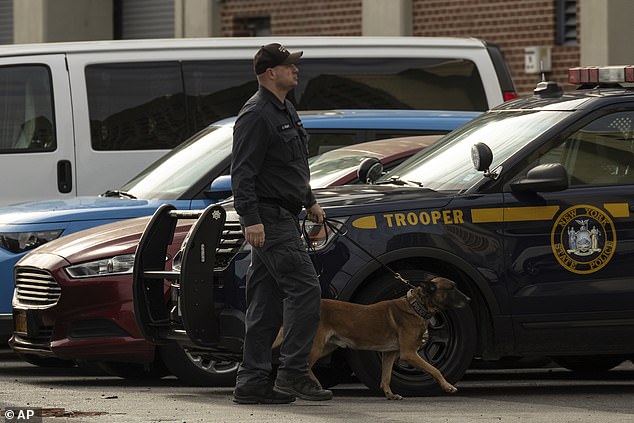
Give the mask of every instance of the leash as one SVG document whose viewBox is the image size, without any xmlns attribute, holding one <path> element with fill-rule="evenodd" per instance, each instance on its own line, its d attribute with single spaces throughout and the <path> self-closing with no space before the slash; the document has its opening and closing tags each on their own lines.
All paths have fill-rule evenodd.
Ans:
<svg viewBox="0 0 634 423">
<path fill-rule="evenodd" d="M 358 242 L 347 236 L 348 232 L 347 230 L 341 230 L 336 227 L 333 222 L 343 225 L 343 222 L 328 218 L 324 218 L 324 223 L 323 225 L 325 233 L 326 241 L 328 240 L 328 229 L 340 236 L 345 237 L 358 248 L 365 253 L 389 272 L 393 275 L 395 279 L 401 282 L 411 289 L 417 288 L 398 273 L 381 261 L 374 255 L 366 249 Z M 305 216 L 302 222 L 302 230 L 305 240 L 310 240 L 305 226 L 307 218 Z M 315 251 L 307 241 L 307 249 Z"/>
</svg>

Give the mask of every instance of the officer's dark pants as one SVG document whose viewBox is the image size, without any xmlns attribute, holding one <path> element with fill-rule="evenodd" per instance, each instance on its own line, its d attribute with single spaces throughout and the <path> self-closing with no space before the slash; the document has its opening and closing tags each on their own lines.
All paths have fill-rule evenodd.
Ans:
<svg viewBox="0 0 634 423">
<path fill-rule="evenodd" d="M 313 339 L 319 323 L 319 311 L 321 294 L 318 278 L 300 236 L 299 226 L 296 216 L 277 206 L 259 205 L 260 216 L 265 230 L 265 245 L 261 248 L 252 248 L 251 263 L 247 272 L 246 293 L 247 300 L 246 329 L 242 362 L 237 373 L 236 387 L 254 386 L 268 383 L 271 371 L 272 352 L 271 348 L 280 327 L 284 325 L 284 340 L 280 350 L 280 366 L 278 370 L 278 377 L 291 380 L 299 376 L 307 374 L 307 362 Z"/>
</svg>

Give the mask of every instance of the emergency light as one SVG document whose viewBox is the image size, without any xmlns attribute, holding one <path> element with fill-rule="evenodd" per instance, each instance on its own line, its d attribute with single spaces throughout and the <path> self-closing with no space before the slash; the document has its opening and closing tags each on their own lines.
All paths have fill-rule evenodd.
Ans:
<svg viewBox="0 0 634 423">
<path fill-rule="evenodd" d="M 620 65 L 618 66 L 606 66 L 602 67 L 594 66 L 569 68 L 569 83 L 579 85 L 594 83 L 634 83 L 634 65 Z"/>
</svg>

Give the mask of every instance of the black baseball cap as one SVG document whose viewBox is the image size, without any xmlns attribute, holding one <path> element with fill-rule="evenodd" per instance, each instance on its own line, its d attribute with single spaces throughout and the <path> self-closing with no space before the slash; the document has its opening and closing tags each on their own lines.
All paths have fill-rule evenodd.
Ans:
<svg viewBox="0 0 634 423">
<path fill-rule="evenodd" d="M 257 76 L 263 73 L 269 68 L 272 68 L 279 65 L 286 64 L 294 64 L 298 62 L 304 51 L 300 51 L 292 53 L 288 51 L 285 47 L 278 43 L 272 43 L 262 46 L 254 56 L 254 70 Z"/>
</svg>

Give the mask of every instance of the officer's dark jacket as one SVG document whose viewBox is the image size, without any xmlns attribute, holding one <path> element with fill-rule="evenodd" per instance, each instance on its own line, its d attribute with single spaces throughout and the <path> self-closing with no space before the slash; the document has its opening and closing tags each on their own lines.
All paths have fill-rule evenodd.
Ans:
<svg viewBox="0 0 634 423">
<path fill-rule="evenodd" d="M 280 205 L 296 214 L 304 207 L 311 207 L 316 201 L 309 184 L 310 175 L 308 164 L 308 136 L 292 103 L 287 99 L 283 105 L 268 89 L 262 87 L 245 103 L 238 116 L 234 126 L 231 177 L 235 208 L 245 226 L 261 223 L 258 208 L 258 203 L 272 203 Z"/>
</svg>

